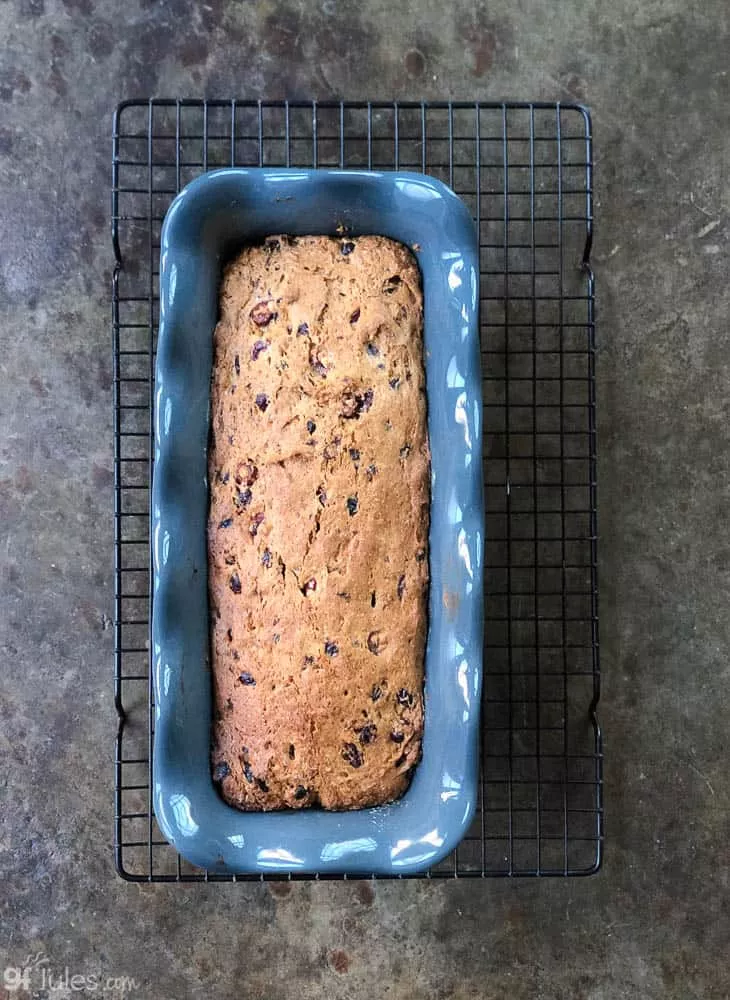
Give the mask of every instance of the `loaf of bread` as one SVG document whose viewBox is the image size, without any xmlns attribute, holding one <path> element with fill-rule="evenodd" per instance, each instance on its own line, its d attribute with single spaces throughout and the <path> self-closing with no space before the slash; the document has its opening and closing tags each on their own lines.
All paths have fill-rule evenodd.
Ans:
<svg viewBox="0 0 730 1000">
<path fill-rule="evenodd" d="M 214 342 L 209 461 L 209 587 L 214 695 L 212 774 L 226 802 L 245 810 L 320 807 L 342 811 L 390 802 L 405 792 L 420 755 L 423 724 L 423 669 L 427 621 L 430 468 L 422 339 L 422 297 L 418 265 L 406 247 L 382 237 L 343 238 L 278 236 L 243 251 L 225 270 Z"/>
</svg>

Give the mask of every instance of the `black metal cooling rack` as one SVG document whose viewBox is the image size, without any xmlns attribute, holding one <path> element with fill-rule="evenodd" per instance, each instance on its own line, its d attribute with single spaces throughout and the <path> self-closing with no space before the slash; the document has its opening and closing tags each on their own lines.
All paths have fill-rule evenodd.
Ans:
<svg viewBox="0 0 730 1000">
<path fill-rule="evenodd" d="M 120 875 L 137 881 L 202 881 L 222 878 L 188 865 L 160 835 L 151 807 L 154 712 L 149 663 L 151 603 L 148 492 L 153 471 L 154 365 L 158 319 L 158 259 L 161 222 L 174 194 L 201 172 L 228 165 L 415 169 L 444 180 L 465 200 L 478 224 L 481 253 L 481 318 L 484 402 L 484 478 L 486 493 L 486 630 L 480 799 L 475 821 L 461 846 L 426 877 L 591 874 L 600 866 L 603 837 L 601 732 L 596 715 L 599 692 L 596 556 L 596 441 L 594 357 L 594 287 L 590 264 L 592 233 L 592 139 L 589 113 L 581 106 L 534 103 L 347 103 L 153 100 L 123 102 L 113 116 L 112 233 L 116 261 L 112 304 L 115 435 L 115 701 L 119 720 L 116 744 L 115 856 Z"/>
</svg>

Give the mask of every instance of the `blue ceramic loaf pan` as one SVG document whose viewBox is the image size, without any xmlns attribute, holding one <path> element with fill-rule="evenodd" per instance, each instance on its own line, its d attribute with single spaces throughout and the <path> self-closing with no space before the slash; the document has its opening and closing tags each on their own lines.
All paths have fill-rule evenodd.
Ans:
<svg viewBox="0 0 730 1000">
<path fill-rule="evenodd" d="M 482 640 L 483 508 L 481 461 L 481 384 L 478 321 L 479 287 L 478 241 L 472 219 L 461 200 L 439 181 L 420 174 L 333 170 L 227 169 L 205 174 L 179 193 L 166 215 L 161 237 L 160 316 L 155 405 L 156 446 L 151 509 L 154 570 L 154 598 L 152 623 L 155 720 L 153 773 L 155 813 L 161 832 L 191 864 L 219 873 L 334 873 L 408 875 L 432 866 L 455 848 L 471 822 L 477 799 Z M 402 800 L 386 806 L 348 812 L 315 810 L 243 813 L 224 803 L 212 782 L 210 763 L 212 692 L 209 653 L 206 532 L 208 501 L 207 462 L 212 336 L 217 319 L 219 284 L 223 265 L 241 246 L 272 234 L 381 234 L 414 248 L 422 274 L 429 438 L 432 452 L 429 627 L 425 666 L 425 718 L 422 759 Z"/>
</svg>

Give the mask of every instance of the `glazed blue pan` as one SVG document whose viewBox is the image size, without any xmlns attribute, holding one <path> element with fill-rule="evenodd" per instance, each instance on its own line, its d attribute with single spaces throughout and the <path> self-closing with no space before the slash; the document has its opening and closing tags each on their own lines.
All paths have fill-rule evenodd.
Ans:
<svg viewBox="0 0 730 1000">
<path fill-rule="evenodd" d="M 154 572 L 154 599 L 152 625 L 155 726 L 153 770 L 155 813 L 161 832 L 191 864 L 220 873 L 303 872 L 404 875 L 430 868 L 454 849 L 471 823 L 478 796 L 479 711 L 482 667 L 484 518 L 482 482 L 478 239 L 471 216 L 459 198 L 439 181 L 416 173 L 294 169 L 224 169 L 208 173 L 187 186 L 170 206 L 161 232 L 160 321 L 156 376 L 156 446 L 151 508 Z M 219 285 L 224 264 L 243 245 L 273 234 L 381 234 L 413 248 L 422 273 L 429 440 L 432 454 L 429 625 L 425 664 L 425 716 L 422 759 L 403 798 L 391 805 L 345 812 L 316 810 L 243 813 L 224 803 L 212 782 L 210 760 L 212 693 L 209 653 L 206 532 L 208 503 L 207 454 L 213 331 L 217 321 Z"/>
</svg>

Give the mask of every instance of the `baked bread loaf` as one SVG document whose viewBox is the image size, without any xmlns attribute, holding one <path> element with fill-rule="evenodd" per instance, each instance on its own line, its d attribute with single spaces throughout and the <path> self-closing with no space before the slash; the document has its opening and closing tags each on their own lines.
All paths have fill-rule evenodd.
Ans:
<svg viewBox="0 0 730 1000">
<path fill-rule="evenodd" d="M 427 623 L 429 496 L 430 469 L 422 340 L 422 298 L 419 269 L 409 249 L 377 235 L 351 239 L 278 237 L 244 250 L 225 270 L 214 342 L 209 461 L 209 589 L 214 690 L 213 775 L 226 802 L 243 809 L 258 810 L 320 806 L 326 809 L 353 809 L 385 803 L 403 794 L 419 759 L 423 724 L 423 668 Z"/>
</svg>

